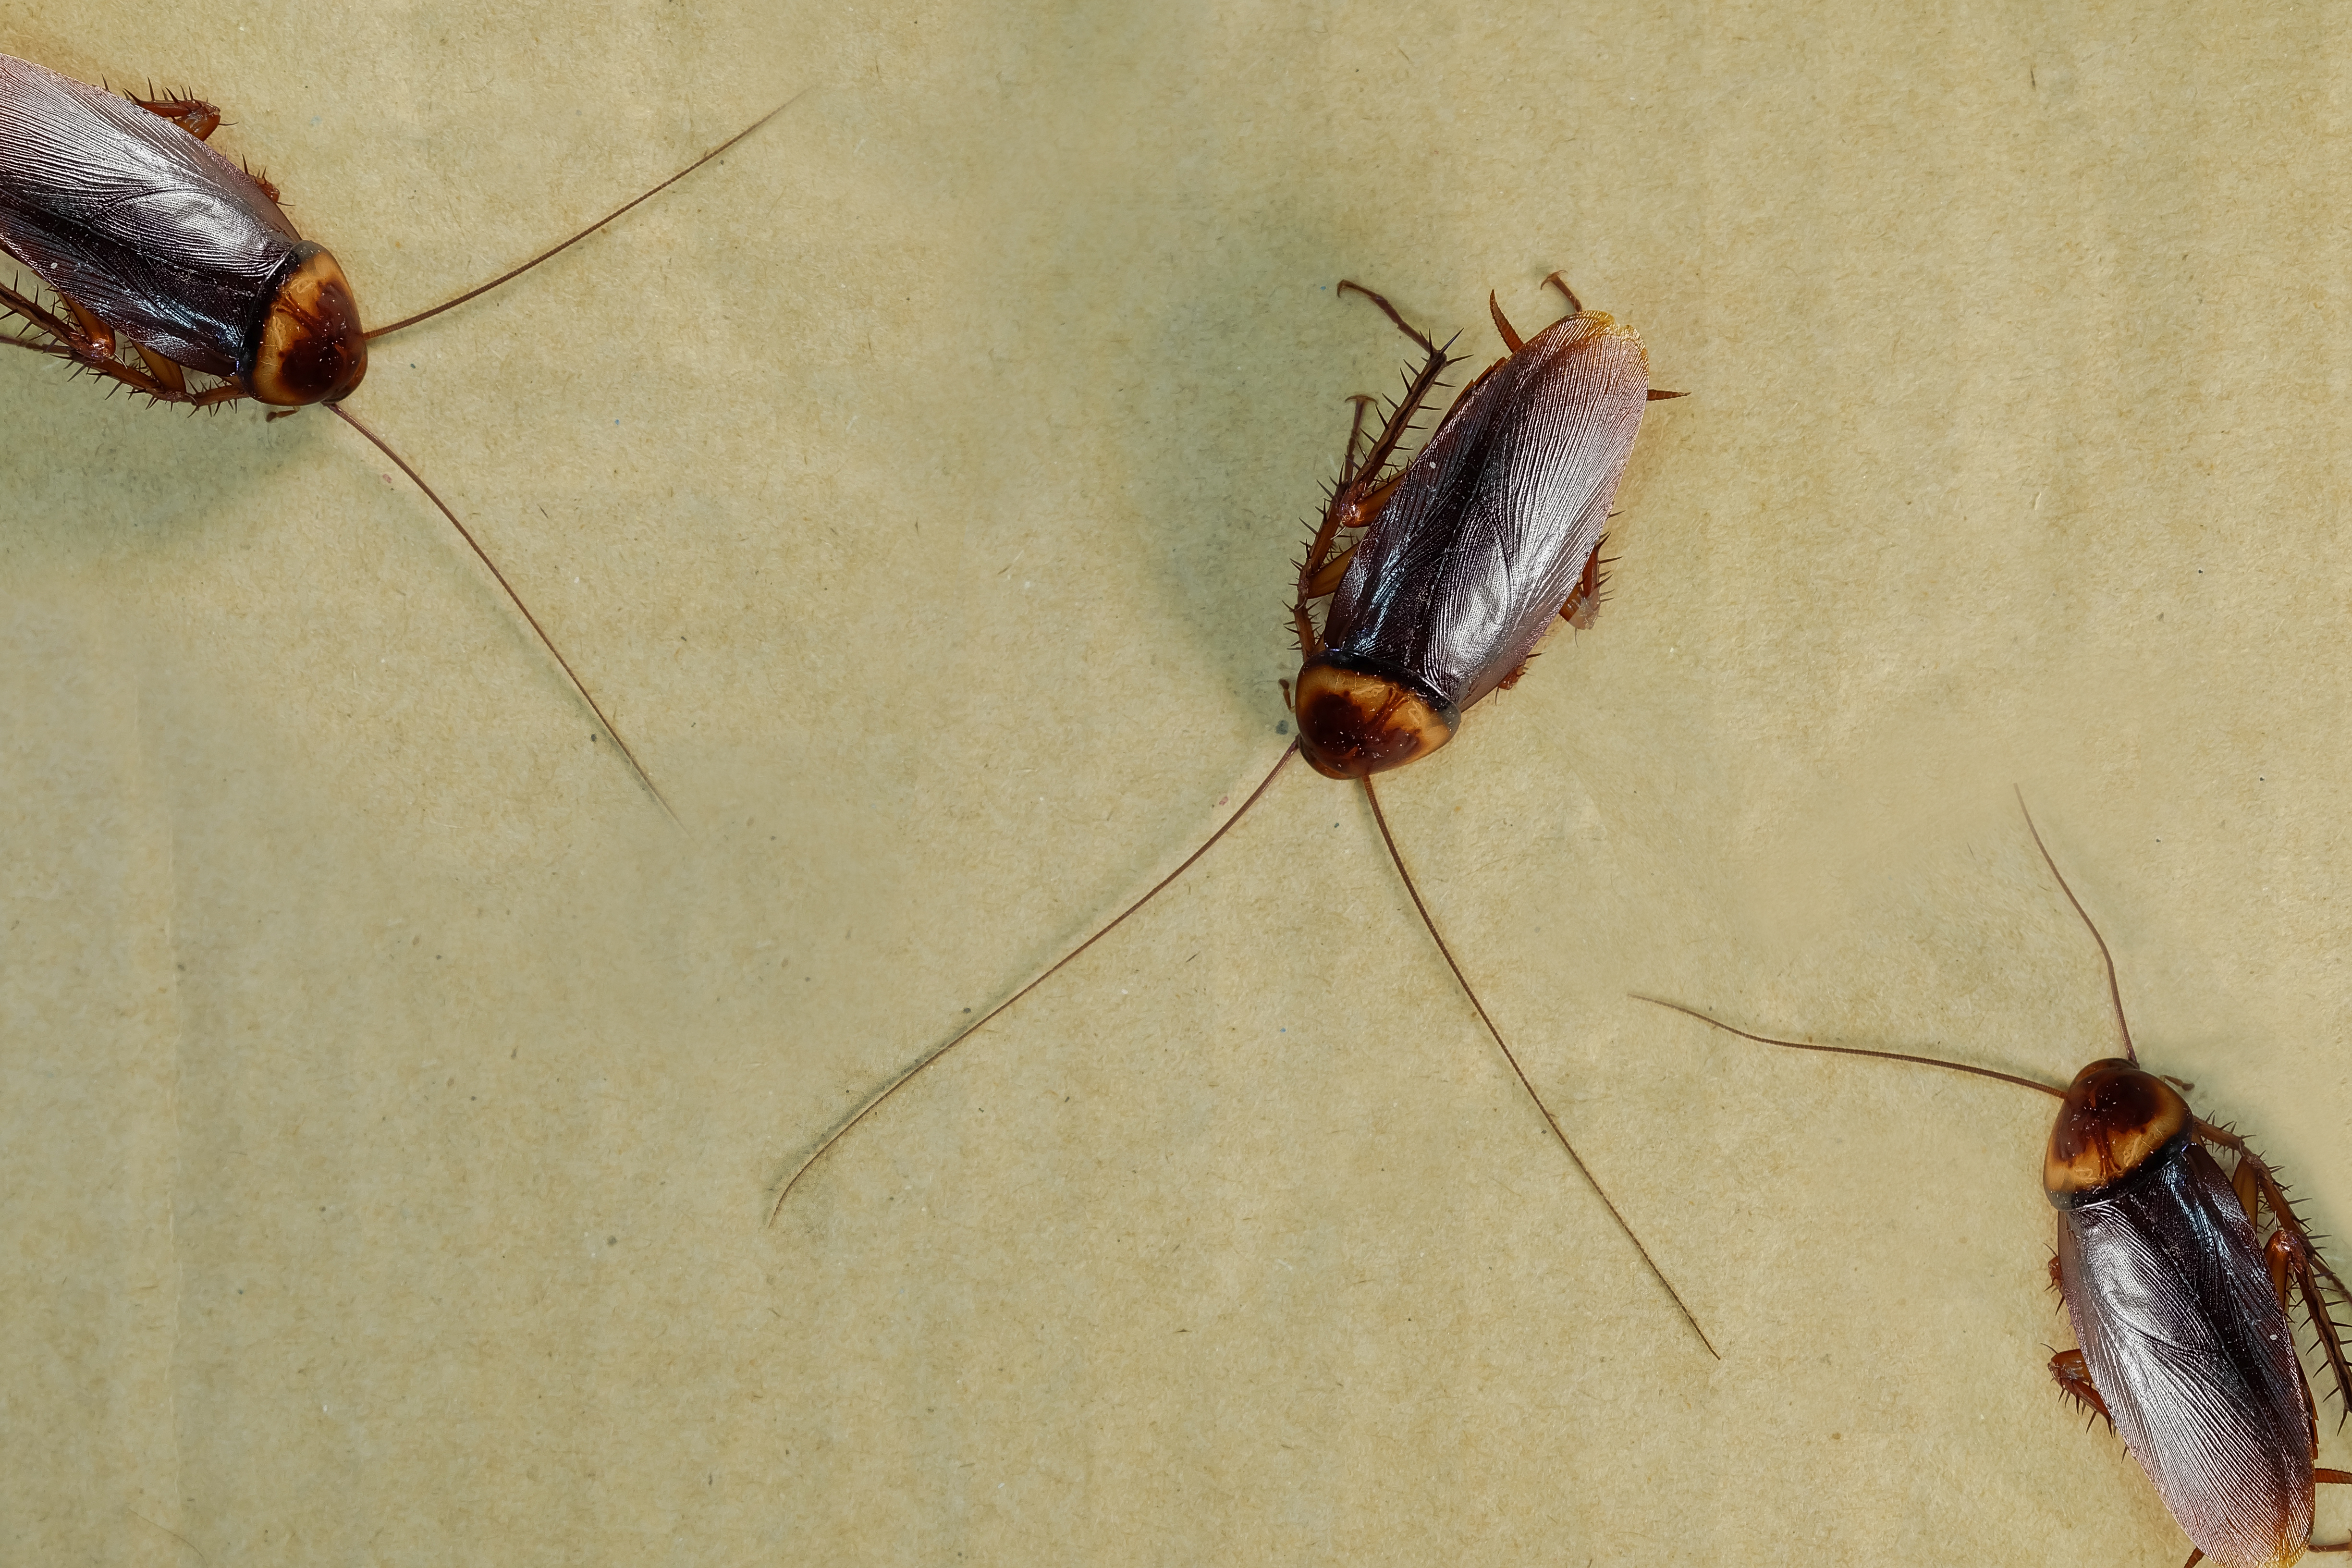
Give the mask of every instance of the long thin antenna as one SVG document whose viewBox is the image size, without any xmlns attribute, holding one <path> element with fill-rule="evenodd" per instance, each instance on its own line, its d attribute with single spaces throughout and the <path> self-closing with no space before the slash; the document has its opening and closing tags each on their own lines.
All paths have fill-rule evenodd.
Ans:
<svg viewBox="0 0 2352 1568">
<path fill-rule="evenodd" d="M 1737 1027 L 1689 1006 L 1641 994 L 1629 994 L 1631 998 L 1686 1016 L 1719 1030 L 1753 1042 L 1802 1051 L 1867 1058 L 1932 1067 L 1996 1080 L 2063 1099 L 2065 1092 L 2063 1089 L 1997 1070 L 1927 1057 L 1857 1047 L 1837 1047 L 1764 1037 Z"/>
<path fill-rule="evenodd" d="M 323 405 L 364 437 L 404 473 L 440 511 L 478 557 L 527 622 L 634 771 L 642 784 L 676 824 L 677 816 L 570 663 L 487 552 L 458 517 L 398 452 L 357 417 L 336 403 Z"/>
<path fill-rule="evenodd" d="M 1130 905 L 1024 986 L 942 1044 L 923 1056 L 872 1096 L 824 1139 L 785 1181 L 767 1220 L 772 1225 L 797 1184 L 835 1145 L 900 1089 L 1092 947 L 1150 902 L 1210 851 L 1264 796 L 1298 748 L 1295 740 L 1239 808 L 1181 863 Z"/>
<path fill-rule="evenodd" d="M 2116 965 L 2102 935 L 2066 881 L 2043 842 L 2026 805 L 2021 786 L 2013 786 L 2021 811 L 2030 833 L 2047 867 L 2098 946 L 2105 969 L 2112 1005 L 2126 1050 L 2126 1060 L 2137 1066 L 2137 1054 L 2121 1002 Z"/>
<path fill-rule="evenodd" d="M 793 106 L 814 89 L 804 89 L 742 131 L 694 160 L 676 174 L 562 241 L 487 282 L 429 309 L 365 332 L 366 340 L 373 342 L 427 320 L 501 286 L 572 247 L 736 146 Z"/>
<path fill-rule="evenodd" d="M 1420 919 L 1497 1047 L 1570 1159 L 1665 1292 L 1711 1357 L 1721 1359 L 1694 1315 L 1572 1144 L 1496 1026 L 1439 931 L 1404 861 L 1380 805 L 1369 776 L 1359 779 L 1381 834 Z"/>
</svg>

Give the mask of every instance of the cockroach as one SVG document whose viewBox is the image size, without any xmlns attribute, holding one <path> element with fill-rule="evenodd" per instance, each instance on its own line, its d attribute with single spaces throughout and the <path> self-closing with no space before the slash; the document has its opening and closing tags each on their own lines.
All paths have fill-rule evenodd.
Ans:
<svg viewBox="0 0 2352 1568">
<path fill-rule="evenodd" d="M 1697 1321 L 1580 1155 L 1495 1024 L 1438 929 L 1382 814 L 1370 776 L 1424 758 L 1451 740 L 1464 710 L 1515 681 L 1554 620 L 1589 627 L 1600 604 L 1605 522 L 1648 401 L 1684 395 L 1650 389 L 1646 352 L 1635 331 L 1582 305 L 1557 273 L 1546 281 L 1566 298 L 1570 314 L 1523 340 L 1490 292 L 1489 311 L 1508 353 L 1465 385 L 1417 454 L 1401 462 L 1398 452 L 1454 358 L 1380 295 L 1345 279 L 1338 290 L 1368 299 L 1425 355 L 1376 433 L 1367 428 L 1371 398 L 1358 396 L 1339 474 L 1297 574 L 1290 616 L 1303 662 L 1295 688 L 1284 683 L 1298 735 L 1241 806 L 1167 877 L 1045 971 L 884 1085 L 828 1133 L 782 1184 L 770 1222 L 814 1163 L 903 1087 L 1136 913 L 1209 852 L 1269 790 L 1294 753 L 1329 778 L 1357 780 L 1421 921 L 1543 1121 L 1710 1354 L 1716 1353 Z M 1330 601 L 1318 628 L 1313 606 Z"/>
<path fill-rule="evenodd" d="M 1681 1004 L 1640 997 L 1747 1040 L 1792 1049 L 1920 1064 L 2012 1084 L 2061 1100 L 2042 1165 L 2043 1190 L 2057 1213 L 2056 1248 L 2048 1271 L 2076 1333 L 2077 1348 L 2054 1353 L 2048 1367 L 2062 1394 L 2110 1424 L 2193 1544 L 2188 1568 L 2206 1559 L 2224 1568 L 2284 1568 L 2308 1552 L 2352 1552 L 2352 1543 L 2311 1543 L 2315 1482 L 2352 1485 L 2352 1472 L 2316 1467 L 2316 1409 L 2287 1310 L 2298 1294 L 2339 1399 L 2352 1414 L 2352 1373 L 2333 1305 L 2352 1298 L 2318 1250 L 2274 1170 L 2234 1130 L 2197 1118 L 2183 1097 L 2189 1087 L 2142 1069 L 2125 1014 L 2113 953 L 2058 868 L 2027 811 L 2026 826 L 2051 874 L 2099 948 L 2123 1054 L 2091 1061 L 2064 1088 L 1986 1068 L 1906 1053 L 1787 1040 L 1750 1033 Z M 2235 1156 L 2226 1175 L 2213 1151 Z"/>
<path fill-rule="evenodd" d="M 484 294 L 542 263 L 721 154 L 782 111 L 781 107 L 602 219 L 487 283 L 385 326 L 363 330 L 353 289 L 333 255 L 296 230 L 273 184 L 233 163 L 207 142 L 222 121 L 217 107 L 191 96 L 121 97 L 14 57 L 0 56 L 0 247 L 40 279 L 56 309 L 19 285 L 0 289 L 0 313 L 18 318 L 19 331 L 0 341 L 62 360 L 159 403 L 210 409 L 248 399 L 271 407 L 273 419 L 314 404 L 324 405 L 397 465 L 457 531 L 529 625 L 645 786 L 667 810 L 667 803 L 572 667 L 470 531 L 395 449 L 341 405 L 366 375 L 369 344 Z"/>
</svg>

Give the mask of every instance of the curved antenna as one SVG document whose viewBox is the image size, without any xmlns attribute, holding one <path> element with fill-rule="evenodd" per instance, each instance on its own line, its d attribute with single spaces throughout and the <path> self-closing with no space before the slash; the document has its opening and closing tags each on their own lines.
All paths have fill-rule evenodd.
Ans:
<svg viewBox="0 0 2352 1568">
<path fill-rule="evenodd" d="M 1452 973 L 1529 1099 L 1533 1101 L 1562 1149 L 1669 1298 L 1711 1357 L 1722 1360 L 1690 1310 L 1572 1144 L 1496 1026 L 1439 931 L 1402 858 L 1380 805 L 1368 775 L 1360 779 L 1379 830 L 1421 920 Z"/>
<path fill-rule="evenodd" d="M 398 452 L 357 417 L 336 403 L 322 405 L 362 436 L 406 475 L 450 523 L 499 584 L 551 656 L 636 775 L 637 779 L 674 822 L 680 822 L 676 813 L 567 659 L 489 555 L 458 517 Z"/>
<path fill-rule="evenodd" d="M 1211 850 L 1268 791 L 1298 747 L 1294 740 L 1240 807 L 1183 861 L 1122 911 L 1010 996 L 898 1074 L 835 1128 L 796 1168 L 783 1184 L 766 1221 L 772 1226 L 794 1188 L 816 1163 L 853 1130 L 910 1081 L 1091 948 L 1149 903 Z"/>
<path fill-rule="evenodd" d="M 483 284 L 426 310 L 364 332 L 370 342 L 435 317 L 498 288 L 558 255 L 733 148 L 799 101 L 813 88 L 805 88 L 743 130 L 706 153 L 667 179 L 554 246 Z"/>
<path fill-rule="evenodd" d="M 1724 1032 L 1757 1043 L 1803 1051 L 1867 1058 L 1937 1068 L 2003 1082 L 2063 1099 L 2066 1090 L 2035 1080 L 1989 1068 L 1923 1056 L 1857 1047 L 1837 1047 L 1764 1037 L 1735 1026 L 1686 1005 L 1640 994 L 1627 994 L 1633 999 L 1686 1016 Z"/>
<path fill-rule="evenodd" d="M 2105 940 L 2062 874 L 2043 842 L 2025 804 L 2021 786 L 2013 786 L 2021 812 L 2046 866 L 2097 945 L 2105 965 L 2112 1005 L 2125 1048 L 2126 1060 L 2137 1067 L 2137 1053 L 2121 1002 L 2116 965 Z"/>
</svg>

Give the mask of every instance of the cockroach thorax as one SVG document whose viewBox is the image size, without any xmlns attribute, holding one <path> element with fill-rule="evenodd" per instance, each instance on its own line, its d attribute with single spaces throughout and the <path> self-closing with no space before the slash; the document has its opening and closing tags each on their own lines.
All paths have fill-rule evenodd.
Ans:
<svg viewBox="0 0 2352 1568">
<path fill-rule="evenodd" d="M 2045 1160 L 2045 1190 L 2054 1197 L 2095 1192 L 2126 1176 L 2192 1125 L 2193 1117 L 2183 1097 L 2162 1079 L 2121 1058 L 2105 1058 L 2082 1068 L 2066 1091 L 2050 1139 Z"/>
<path fill-rule="evenodd" d="M 321 247 L 307 242 L 298 247 L 254 334 L 245 378 L 250 394 L 259 402 L 282 407 L 340 401 L 361 384 L 367 368 L 366 339 L 352 290 L 334 258 Z"/>
<path fill-rule="evenodd" d="M 1452 737 L 1459 716 L 1449 705 L 1442 707 L 1397 680 L 1342 668 L 1324 654 L 1307 662 L 1300 672 L 1295 700 L 1301 753 L 1318 773 L 1334 779 L 1360 778 L 1402 766 L 1442 748 Z"/>
</svg>

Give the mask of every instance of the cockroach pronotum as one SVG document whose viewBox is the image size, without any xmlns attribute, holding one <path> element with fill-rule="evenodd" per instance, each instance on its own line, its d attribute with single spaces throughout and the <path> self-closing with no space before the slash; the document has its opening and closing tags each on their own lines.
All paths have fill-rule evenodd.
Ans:
<svg viewBox="0 0 2352 1568">
<path fill-rule="evenodd" d="M 284 414 L 320 403 L 384 454 L 450 522 L 520 612 L 645 786 L 667 809 L 667 802 L 572 666 L 471 532 L 399 453 L 341 405 L 365 376 L 370 343 L 488 292 L 545 261 L 724 153 L 783 110 L 778 108 L 640 196 L 491 281 L 385 326 L 363 330 L 353 290 L 331 252 L 300 236 L 279 205 L 278 190 L 208 145 L 221 118 L 215 106 L 188 96 L 123 98 L 23 60 L 0 55 L 0 246 L 55 297 L 54 310 L 17 285 L 0 289 L 0 310 L 24 324 L 1 342 L 66 361 L 162 403 L 209 409 L 249 398 Z"/>
<path fill-rule="evenodd" d="M 1426 356 L 1376 433 L 1367 430 L 1370 397 L 1358 396 L 1339 475 L 1298 573 L 1291 614 L 1303 663 L 1289 701 L 1299 734 L 1243 805 L 1167 877 L 1029 983 L 896 1076 L 827 1134 L 782 1184 L 771 1221 L 809 1170 L 885 1100 L 1134 914 L 1197 862 L 1267 793 L 1293 753 L 1329 778 L 1357 780 L 1422 922 L 1544 1122 L 1711 1355 L 1700 1325 L 1576 1151 L 1479 999 L 1423 900 L 1382 813 L 1370 776 L 1425 757 L 1450 741 L 1465 709 L 1515 682 L 1555 618 L 1581 628 L 1593 623 L 1603 577 L 1600 551 L 1612 500 L 1629 459 L 1646 401 L 1683 395 L 1649 389 L 1647 354 L 1636 331 L 1601 311 L 1587 311 L 1557 273 L 1546 281 L 1565 296 L 1571 313 L 1523 341 L 1490 293 L 1490 314 L 1509 353 L 1467 384 L 1415 457 L 1401 462 L 1399 449 L 1453 357 L 1377 294 L 1348 280 L 1338 287 L 1374 303 Z M 1319 628 L 1312 606 L 1330 600 Z"/>
<path fill-rule="evenodd" d="M 2048 1363 L 2060 1390 L 2116 1431 L 2193 1545 L 2188 1565 L 2209 1560 L 2223 1568 L 2284 1568 L 2308 1552 L 2352 1552 L 2352 1543 L 2310 1543 L 2315 1482 L 2352 1485 L 2352 1472 L 2316 1467 L 2316 1409 L 2287 1312 L 2298 1294 L 2338 1397 L 2352 1412 L 2352 1373 L 2332 1303 L 2352 1298 L 2318 1250 L 2273 1170 L 2236 1131 L 2195 1116 L 2179 1084 L 2141 1068 L 2122 1005 L 2113 954 L 2052 858 L 2028 812 L 2025 822 L 2044 863 L 2098 946 L 2124 1055 L 2091 1061 L 2064 1088 L 1977 1066 L 1905 1053 L 1779 1039 L 1748 1032 L 1677 1003 L 1640 997 L 1747 1040 L 1787 1048 L 1914 1063 L 2008 1082 L 2062 1100 L 2043 1160 L 2043 1188 L 2058 1216 L 2056 1251 L 2049 1268 L 2078 1342 Z M 2212 1150 L 2233 1153 L 2235 1168 L 2225 1175 Z"/>
</svg>

